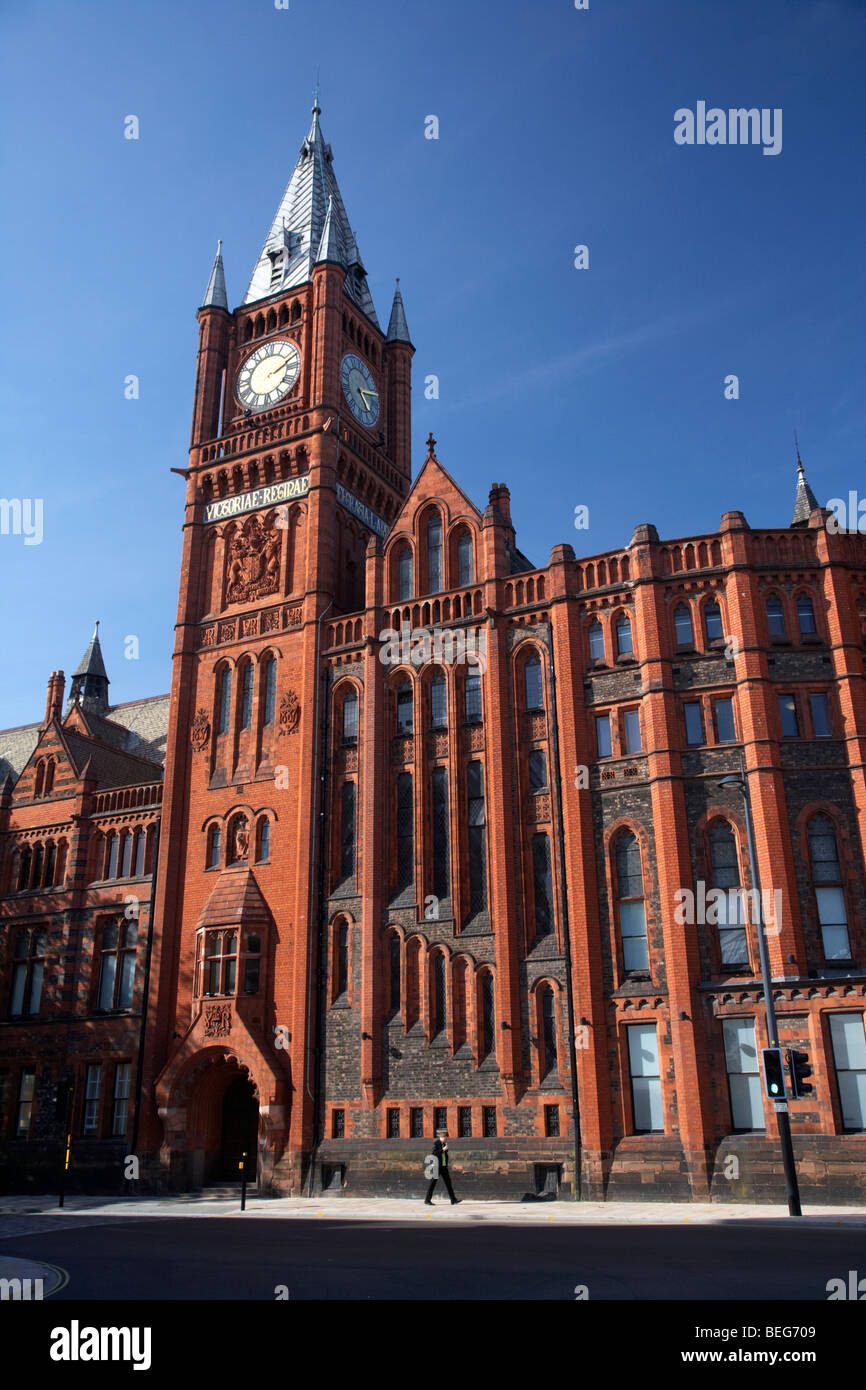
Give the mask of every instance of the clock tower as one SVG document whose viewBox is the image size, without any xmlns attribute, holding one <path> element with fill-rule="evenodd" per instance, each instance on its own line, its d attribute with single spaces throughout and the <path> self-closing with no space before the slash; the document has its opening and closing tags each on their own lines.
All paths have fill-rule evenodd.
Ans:
<svg viewBox="0 0 866 1390">
<path fill-rule="evenodd" d="M 386 332 L 380 325 L 322 131 L 317 97 L 310 127 L 238 308 L 230 311 L 220 243 L 201 308 L 186 500 L 155 920 L 144 1087 L 143 1163 L 185 1186 L 236 1176 L 244 1151 L 248 1170 L 290 1192 L 302 1191 L 313 1141 L 323 726 L 321 621 L 365 609 L 368 546 L 386 534 L 410 488 L 410 388 L 412 348 L 398 281 Z"/>
</svg>

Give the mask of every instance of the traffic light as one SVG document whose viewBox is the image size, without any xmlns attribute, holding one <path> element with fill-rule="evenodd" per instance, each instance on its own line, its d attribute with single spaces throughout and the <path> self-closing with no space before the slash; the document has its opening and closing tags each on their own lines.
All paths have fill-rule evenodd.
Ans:
<svg viewBox="0 0 866 1390">
<path fill-rule="evenodd" d="M 765 1093 L 770 1100 L 777 1101 L 784 1101 L 786 1097 L 785 1073 L 781 1049 L 777 1048 L 762 1049 L 762 1054 L 765 1085 Z"/>
<path fill-rule="evenodd" d="M 792 1098 L 797 1099 L 806 1098 L 814 1094 L 814 1086 L 804 1079 L 812 1074 L 812 1070 L 807 1053 L 789 1048 L 786 1053 L 791 1083 Z"/>
</svg>

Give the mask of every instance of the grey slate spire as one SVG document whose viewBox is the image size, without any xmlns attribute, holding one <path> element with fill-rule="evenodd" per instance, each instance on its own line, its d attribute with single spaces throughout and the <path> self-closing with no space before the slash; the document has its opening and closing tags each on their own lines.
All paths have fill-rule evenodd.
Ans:
<svg viewBox="0 0 866 1390">
<path fill-rule="evenodd" d="M 223 262 L 221 253 L 222 241 L 220 240 L 209 280 L 201 307 L 217 307 L 228 310 Z"/>
<path fill-rule="evenodd" d="M 98 632 L 99 623 L 97 620 L 92 638 L 72 677 L 70 704 L 79 699 L 83 708 L 102 713 L 108 709 L 108 688 L 109 682 L 102 655 Z"/>
<path fill-rule="evenodd" d="M 806 478 L 799 452 L 799 446 L 797 441 L 797 462 L 798 472 L 797 487 L 794 511 L 791 526 L 803 526 L 807 525 L 812 511 L 820 506 Z"/>
<path fill-rule="evenodd" d="M 398 341 L 411 343 L 400 286 L 399 276 L 396 281 L 396 285 L 387 332 L 387 341 Z"/>
<path fill-rule="evenodd" d="M 254 269 L 243 304 L 250 304 L 304 284 L 311 279 L 313 266 L 325 258 L 346 266 L 345 290 L 356 305 L 378 326 L 378 322 L 355 238 L 345 210 L 332 165 L 333 159 L 331 148 L 324 140 L 319 122 L 321 111 L 317 95 L 312 111 L 312 123 Z M 320 254 L 327 222 L 327 246 L 329 255 Z"/>
</svg>

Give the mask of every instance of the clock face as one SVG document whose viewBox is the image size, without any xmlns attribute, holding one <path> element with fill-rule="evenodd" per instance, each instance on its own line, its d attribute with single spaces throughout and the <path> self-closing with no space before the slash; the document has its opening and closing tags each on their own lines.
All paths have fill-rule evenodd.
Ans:
<svg viewBox="0 0 866 1390">
<path fill-rule="evenodd" d="M 293 342 L 286 340 L 273 340 L 254 350 L 246 359 L 239 373 L 237 383 L 237 396 L 241 403 L 251 410 L 262 410 L 274 405 L 291 391 L 298 377 L 301 362 L 299 350 Z"/>
<path fill-rule="evenodd" d="M 379 397 L 374 380 L 368 367 L 357 355 L 350 353 L 343 357 L 341 367 L 341 381 L 347 401 L 356 419 L 364 426 L 370 428 L 375 424 L 379 417 Z"/>
</svg>

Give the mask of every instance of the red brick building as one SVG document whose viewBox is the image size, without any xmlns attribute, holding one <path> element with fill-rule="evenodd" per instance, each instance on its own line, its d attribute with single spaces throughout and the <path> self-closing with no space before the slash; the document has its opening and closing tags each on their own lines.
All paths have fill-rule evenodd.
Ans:
<svg viewBox="0 0 866 1390">
<path fill-rule="evenodd" d="M 185 1188 L 235 1175 L 240 1153 L 253 1150 L 264 1191 L 419 1192 L 433 1128 L 446 1124 L 465 1195 L 573 1189 L 577 1164 L 584 1196 L 782 1197 L 779 1145 L 757 1068 L 766 1037 L 755 923 L 737 891 L 752 889 L 741 791 L 721 781 L 746 766 L 782 1044 L 810 1054 L 815 1094 L 790 1109 L 804 1198 L 862 1199 L 866 1145 L 866 686 L 866 539 L 832 530 L 799 468 L 793 523 L 753 532 L 741 512 L 726 512 L 716 533 L 665 542 L 643 523 L 623 550 L 582 559 L 562 543 L 537 567 L 518 548 L 507 486 L 495 483 L 482 510 L 438 461 L 433 438 L 413 483 L 410 441 L 411 344 L 398 285 L 385 331 L 376 315 L 315 108 L 312 125 L 240 306 L 230 312 L 219 252 L 202 305 L 152 937 L 137 1153 L 144 1179 Z M 13 990 L 14 932 L 57 912 L 57 1011 L 95 988 L 86 931 L 73 938 L 65 893 L 39 903 L 11 865 L 49 820 L 31 779 L 83 710 L 47 724 L 4 802 L 4 988 Z M 9 1085 L 2 1140 L 9 1145 L 24 1072 L 40 1068 L 46 1022 L 7 1018 L 0 1040 Z M 104 891 L 83 848 L 73 854 L 82 909 L 98 920 Z M 131 1039 L 113 1030 L 104 1043 L 112 1059 L 131 1056 Z M 86 1017 L 85 1034 L 129 1025 Z"/>
</svg>

